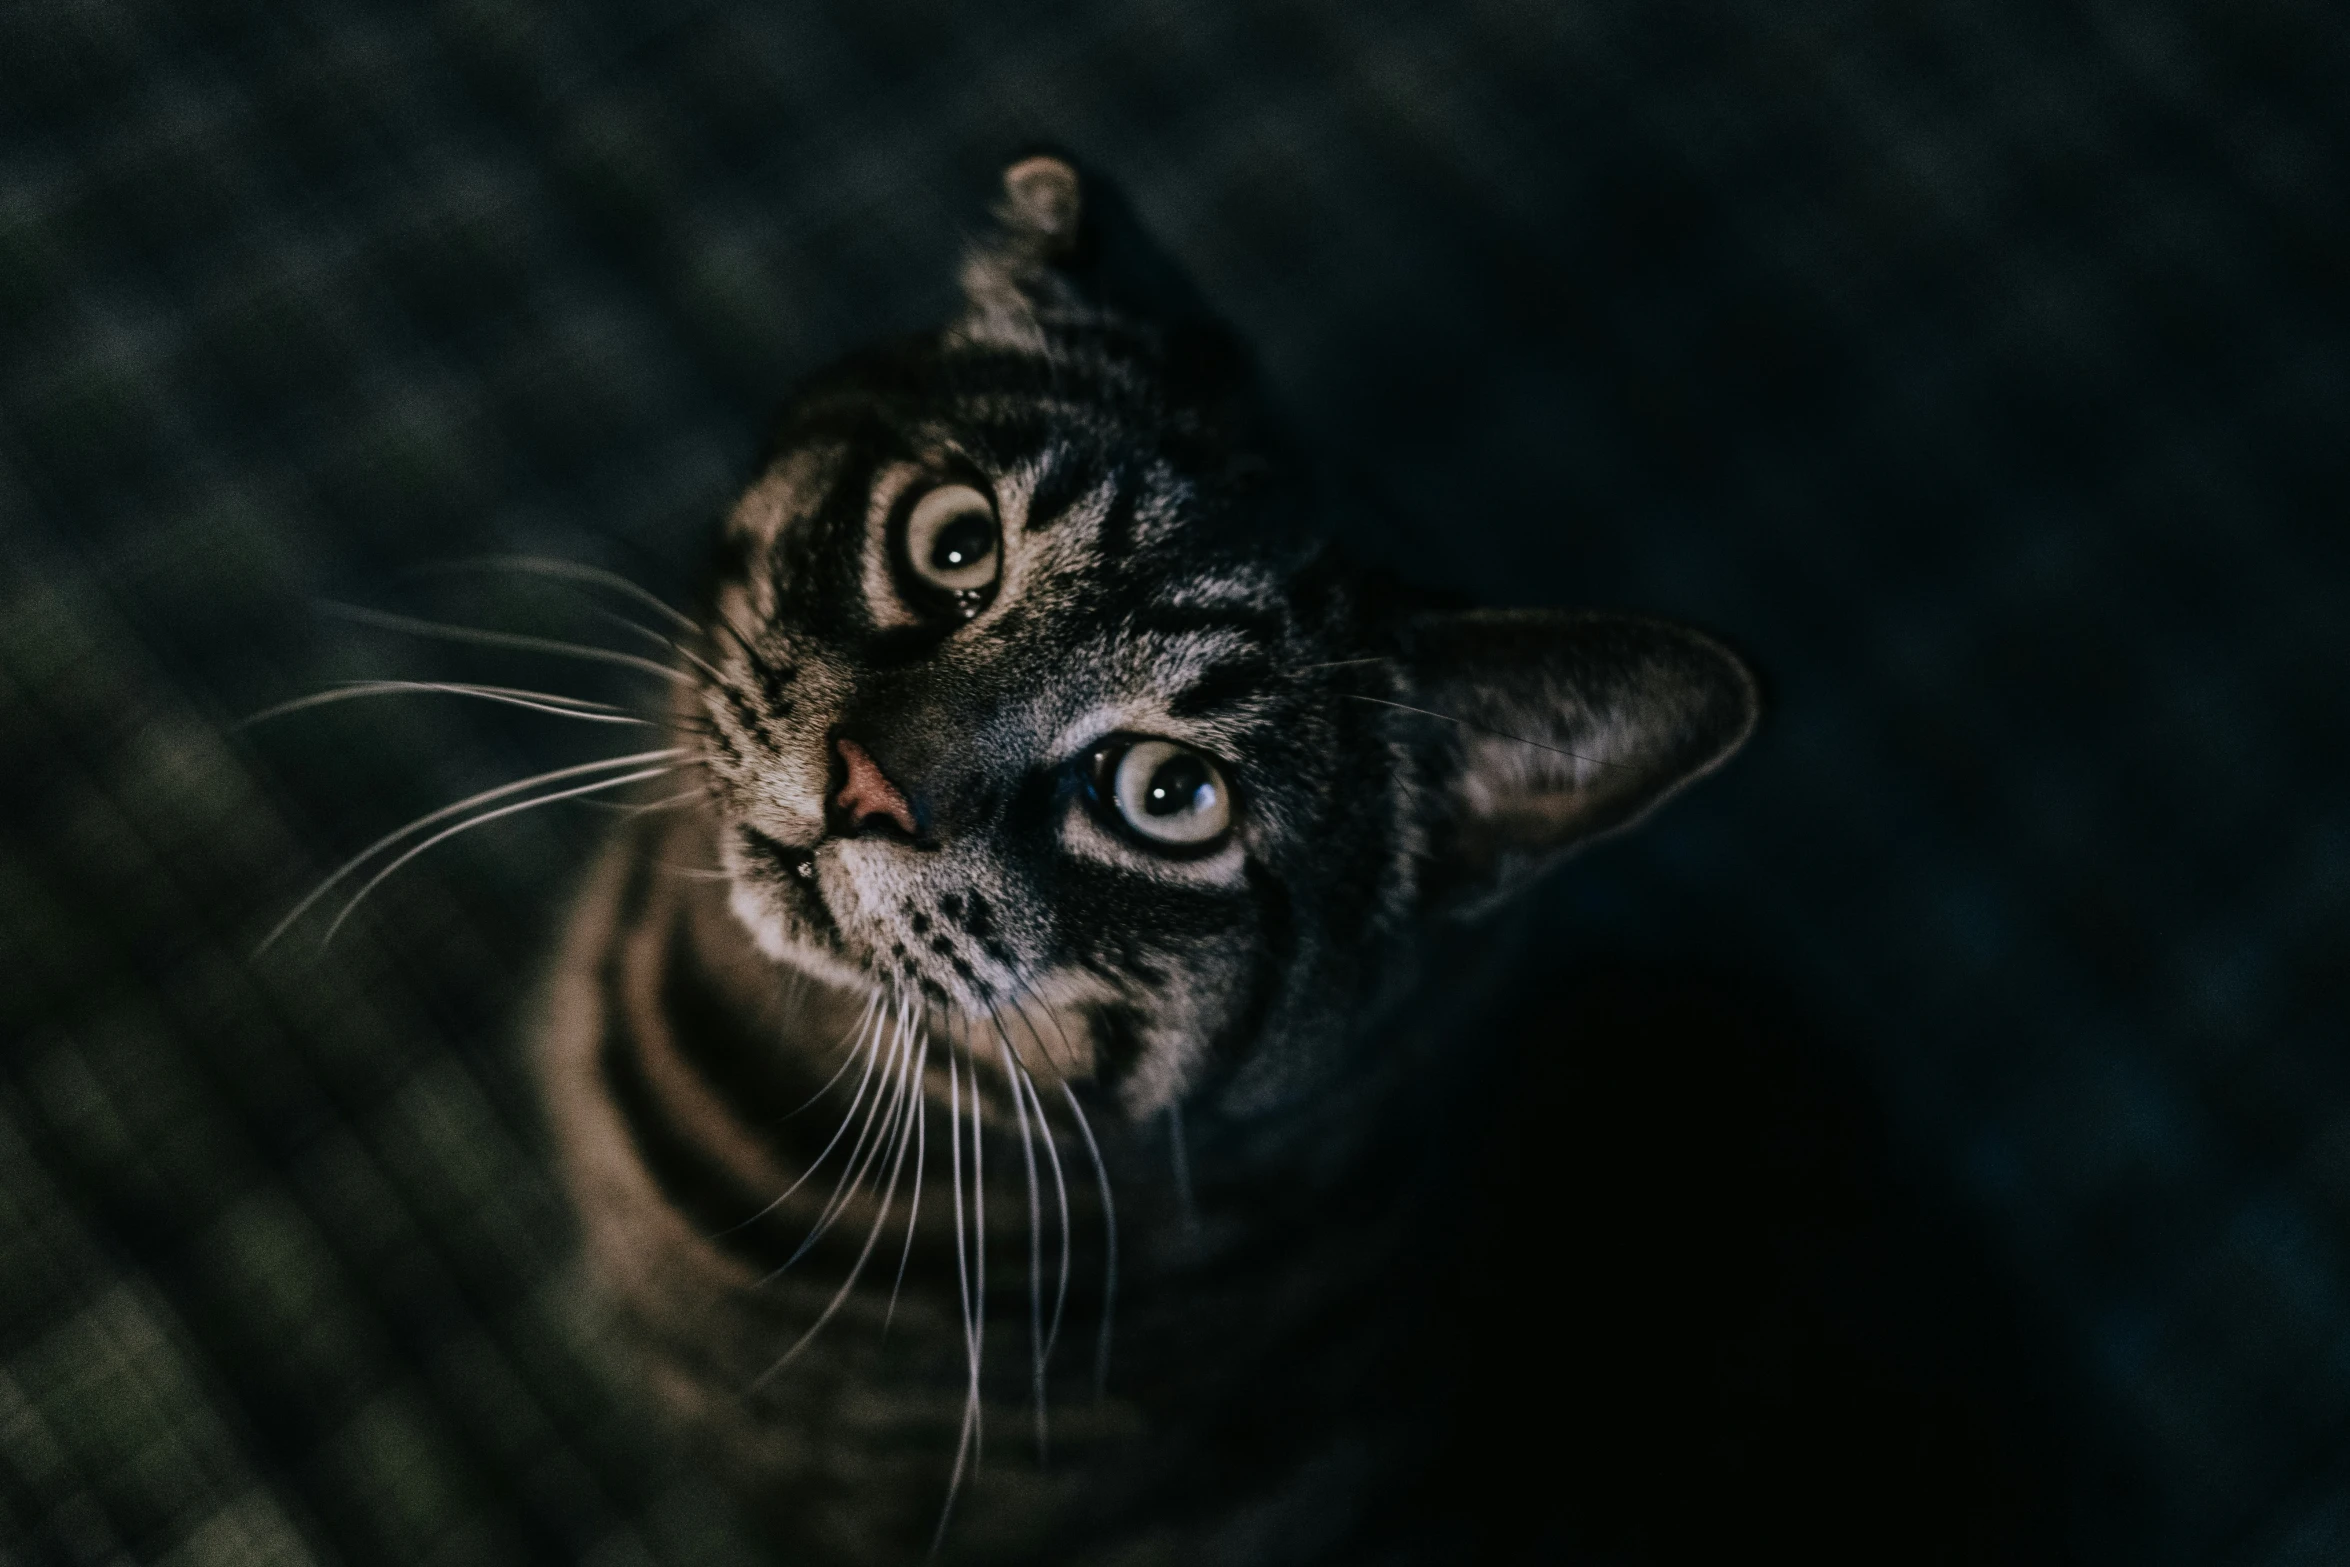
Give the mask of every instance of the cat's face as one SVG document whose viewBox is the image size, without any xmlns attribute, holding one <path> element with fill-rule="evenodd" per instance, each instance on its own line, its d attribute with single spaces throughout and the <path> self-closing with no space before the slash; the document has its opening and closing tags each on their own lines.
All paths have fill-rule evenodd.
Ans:
<svg viewBox="0 0 2350 1567">
<path fill-rule="evenodd" d="M 1006 236 L 965 273 L 971 312 L 948 332 L 849 362 L 806 391 L 789 410 L 773 460 L 732 511 L 694 723 L 718 786 L 720 851 L 736 913 L 778 960 L 962 1010 L 1044 1020 L 1138 1112 L 1166 1103 L 1218 1064 L 1278 1084 L 1263 1062 L 1341 1024 L 1371 965 L 1416 912 L 1431 853 L 1492 861 L 1557 846 L 1561 833 L 1522 846 L 1463 835 L 1464 823 L 1501 821 L 1546 769 L 1522 756 L 1477 759 L 1476 734 L 1399 724 L 1425 697 L 1411 628 L 1367 622 L 1326 554 L 1303 540 L 1288 489 L 1267 484 L 1227 399 L 1230 359 L 1096 296 L 1082 270 L 1102 249 L 1079 224 L 1075 178 L 1058 160 L 1028 160 L 1007 176 Z"/>
<path fill-rule="evenodd" d="M 1043 1007 L 1111 1052 L 1131 1098 L 1162 1100 L 1252 1012 L 1261 1024 L 1299 959 L 1300 932 L 1375 940 L 1382 909 L 1401 909 L 1411 865 L 1405 771 L 1373 709 L 1333 698 L 1333 664 L 1345 658 L 1343 601 L 1316 558 L 1275 543 L 1293 531 L 1232 476 L 1220 450 L 1170 434 L 1170 410 L 1119 360 L 1063 352 L 1048 361 L 983 345 L 931 341 L 852 368 L 803 404 L 773 465 L 736 507 L 717 615 L 738 633 L 715 646 L 701 697 L 728 819 L 721 846 L 739 914 L 779 958 L 889 982 L 971 1012 Z"/>
</svg>

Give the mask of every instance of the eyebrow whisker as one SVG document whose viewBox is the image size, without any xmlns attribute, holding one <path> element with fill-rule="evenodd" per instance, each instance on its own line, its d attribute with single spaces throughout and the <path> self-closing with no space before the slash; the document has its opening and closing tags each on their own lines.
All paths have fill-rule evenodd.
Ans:
<svg viewBox="0 0 2350 1567">
<path fill-rule="evenodd" d="M 588 564 L 551 557 L 523 555 L 491 555 L 430 564 L 410 569 L 409 575 L 506 570 L 573 582 L 596 584 L 621 593 L 664 617 L 680 629 L 699 634 L 703 628 L 668 602 L 619 573 Z"/>
<path fill-rule="evenodd" d="M 335 687 L 272 705 L 234 723 L 231 730 L 241 729 L 299 711 L 365 697 L 407 693 L 460 695 L 587 721 L 658 728 L 657 722 L 626 712 L 613 704 L 520 688 L 456 682 L 397 680 L 357 680 L 338 683 Z"/>
<path fill-rule="evenodd" d="M 437 622 L 333 601 L 321 601 L 318 607 L 325 613 L 360 624 L 414 635 L 482 646 L 500 647 L 608 663 L 650 674 L 679 685 L 695 685 L 694 677 L 660 662 L 613 649 L 590 646 L 548 637 Z"/>
</svg>

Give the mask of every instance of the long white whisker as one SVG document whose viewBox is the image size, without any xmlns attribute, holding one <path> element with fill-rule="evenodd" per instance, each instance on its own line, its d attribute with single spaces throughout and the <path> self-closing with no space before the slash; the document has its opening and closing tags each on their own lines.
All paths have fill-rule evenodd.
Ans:
<svg viewBox="0 0 2350 1567">
<path fill-rule="evenodd" d="M 1039 1094 L 1015 1047 L 1011 1054 L 1021 1068 L 1019 1076 L 1036 1111 L 1056 1189 L 1060 1243 L 1058 1277 L 1052 1319 L 1045 1336 L 1043 1358 L 1049 1367 L 1064 1315 L 1072 1262 L 1072 1238 L 1066 1185 L 1057 1149 L 1057 1137 L 1052 1131 Z M 1097 1397 L 1101 1390 L 1101 1373 L 1106 1372 L 1108 1309 L 1115 1279 L 1115 1218 L 1098 1149 L 1093 1147 L 1090 1129 L 1072 1097 L 1070 1102 L 1088 1142 L 1102 1186 L 1108 1239 L 1109 1290 L 1105 1294 L 1104 1336 L 1097 1348 Z M 1026 1002 L 1034 993 L 1023 985 L 1013 999 L 1015 1010 L 1045 1059 L 1056 1060 L 1044 1041 Z M 1065 1096 L 1070 1093 L 1066 1076 L 1081 1058 L 1053 1010 L 1045 1006 L 1046 1017 L 1053 1024 L 1069 1063 L 1058 1070 Z"/>
<path fill-rule="evenodd" d="M 888 1065 L 885 1069 L 885 1089 L 877 1090 L 874 1108 L 868 1112 L 868 1126 L 851 1152 L 845 1193 L 837 1182 L 833 1197 L 794 1256 L 806 1253 L 858 1196 L 866 1173 L 875 1165 L 895 1135 L 906 1101 L 905 1069 L 911 1055 L 912 1038 L 902 1008 L 888 1025 Z M 873 1125 L 875 1112 L 879 1111 L 878 1126 Z M 885 1106 L 881 1093 L 889 1094 Z"/>
<path fill-rule="evenodd" d="M 602 662 L 638 670 L 683 686 L 696 685 L 695 677 L 660 662 L 616 650 L 584 645 L 541 636 L 446 624 L 340 603 L 324 602 L 319 605 L 322 612 L 359 623 L 408 634 L 485 646 L 494 646 Z"/>
<path fill-rule="evenodd" d="M 974 1304 L 973 1399 L 978 1398 L 977 1373 L 984 1356 L 985 1320 L 984 1304 L 986 1279 L 986 1229 L 982 1151 L 982 1120 L 978 1063 L 975 1056 L 971 1058 L 972 1190 L 974 1241 Z M 982 1415 L 974 1421 L 972 1462 L 975 1468 L 983 1461 L 984 1441 L 984 1423 Z"/>
<path fill-rule="evenodd" d="M 950 1162 L 959 1295 L 963 1330 L 967 1352 L 972 1341 L 970 1283 L 964 1231 L 962 1136 L 962 1103 L 960 1091 L 960 1076 L 951 1036 L 945 1052 L 950 1078 Z"/>
<path fill-rule="evenodd" d="M 995 1008 L 990 1007 L 990 1016 L 1001 1043 L 1004 1074 L 1021 1137 L 1028 1207 L 1029 1267 L 1028 1272 L 1032 1386 L 1040 1464 L 1046 1460 L 1048 1444 L 1042 1317 L 1042 1231 L 1040 1193 L 1034 1147 L 1027 1109 L 1020 1082 L 1021 1073 L 1009 1037 Z"/>
<path fill-rule="evenodd" d="M 1022 996 L 1035 1000 L 1053 1027 L 1061 1045 L 1062 1056 L 1056 1056 L 1044 1042 L 1032 1016 L 1024 1004 L 1019 1007 L 1020 1015 L 1044 1057 L 1055 1064 L 1057 1076 L 1065 1080 L 1088 1060 L 1088 1053 L 1079 1051 L 1070 1039 L 1057 1014 L 1028 988 L 1023 985 Z"/>
<path fill-rule="evenodd" d="M 950 1036 L 945 1049 L 950 1078 L 950 1153 L 958 1296 L 966 1349 L 967 1383 L 965 1405 L 951 1472 L 929 1553 L 935 1555 L 943 1539 L 976 1438 L 979 1415 L 979 1351 L 972 1271 L 965 1238 L 961 1145 L 962 1099 L 954 1043 Z"/>
<path fill-rule="evenodd" d="M 826 1095 L 858 1060 L 858 1053 L 852 1047 L 844 1055 L 840 1065 L 820 1088 L 800 1105 L 777 1121 L 778 1126 L 809 1109 Z M 868 996 L 865 1009 L 859 1020 L 843 1043 L 850 1044 L 861 1037 L 877 1006 L 882 1004 L 882 993 L 877 989 Z M 718 876 L 723 879 L 726 873 L 719 871 Z"/>
<path fill-rule="evenodd" d="M 1043 1358 L 1049 1367 L 1063 1319 L 1071 1270 L 1071 1231 L 1067 1189 L 1063 1169 L 1058 1156 L 1057 1141 L 1032 1078 L 1022 1062 L 1020 1079 L 1035 1111 L 1054 1184 L 1058 1216 L 1059 1264 L 1053 1311 L 1044 1339 Z M 1014 1006 L 1041 1053 L 1050 1056 L 1023 1002 L 1015 998 Z"/>
<path fill-rule="evenodd" d="M 578 582 L 598 584 L 628 596 L 688 632 L 701 633 L 702 626 L 653 593 L 618 573 L 586 564 L 547 557 L 513 555 L 476 557 L 419 568 L 420 572 L 437 573 L 489 570 L 507 570 Z"/>
<path fill-rule="evenodd" d="M 622 814 L 636 816 L 653 814 L 709 797 L 710 789 L 705 785 L 641 804 L 612 807 Z M 725 879 L 725 873 L 721 871 L 713 873 L 720 879 Z"/>
<path fill-rule="evenodd" d="M 611 779 L 600 780 L 505 805 L 453 824 L 411 846 L 377 871 L 347 902 L 321 937 L 321 948 L 327 945 L 368 895 L 402 867 L 442 841 L 507 816 L 589 794 L 606 791 L 675 772 L 675 766 L 658 766 Z"/>
<path fill-rule="evenodd" d="M 1061 1084 L 1094 1167 L 1103 1207 L 1107 1253 L 1102 1313 L 1096 1348 L 1095 1385 L 1097 1399 L 1105 1395 L 1111 1344 L 1117 1274 L 1117 1233 L 1113 1195 L 1105 1162 L 1081 1105 L 1069 1083 L 1064 1079 Z"/>
<path fill-rule="evenodd" d="M 591 612 L 610 623 L 640 636 L 652 643 L 690 662 L 713 682 L 723 682 L 723 674 L 694 650 L 653 627 L 599 605 L 589 605 Z"/>
<path fill-rule="evenodd" d="M 458 695 L 590 722 L 656 727 L 655 721 L 624 712 L 615 705 L 518 688 L 463 683 L 398 680 L 368 680 L 341 682 L 334 688 L 276 704 L 238 721 L 231 729 L 240 729 L 295 712 L 360 698 L 407 693 L 424 693 Z"/>
<path fill-rule="evenodd" d="M 916 1094 L 914 1123 L 915 1143 L 915 1173 L 906 1225 L 905 1241 L 884 1319 L 883 1334 L 887 1333 L 902 1286 L 915 1237 L 924 1180 L 927 1115 L 926 1071 L 930 1045 L 928 1033 L 923 1031 L 915 1073 Z"/>
<path fill-rule="evenodd" d="M 853 1291 L 887 1223 L 907 1151 L 907 1139 L 901 1135 L 895 1139 L 895 1151 L 879 1209 L 857 1258 L 821 1313 L 796 1342 L 753 1383 L 754 1389 L 779 1373 L 797 1357 L 833 1317 Z M 909 1089 L 909 1073 L 912 1060 L 910 1040 L 901 1026 L 898 1074 L 892 1106 L 904 1106 Z"/>
<path fill-rule="evenodd" d="M 866 1065 L 840 1125 L 817 1156 L 786 1189 L 757 1213 L 717 1233 L 713 1239 L 734 1233 L 776 1211 L 816 1173 L 852 1125 L 878 1062 L 880 1030 L 870 1001 L 866 1013 L 860 1018 L 854 1038 L 857 1042 L 844 1066 L 862 1059 Z"/>
<path fill-rule="evenodd" d="M 258 958 L 327 893 L 378 854 L 415 833 L 467 810 L 538 786 L 596 773 L 678 758 L 687 754 L 685 747 L 675 747 L 569 766 L 495 787 L 433 811 L 387 834 L 342 864 L 307 895 L 263 938 L 253 954 Z"/>
<path fill-rule="evenodd" d="M 905 1047 L 902 1026 L 892 1031 L 891 1064 L 884 1070 L 883 1084 L 877 1087 L 857 1139 L 845 1161 L 834 1190 L 805 1237 L 788 1259 L 761 1282 L 770 1282 L 799 1261 L 829 1229 L 848 1204 L 852 1202 L 885 1143 L 899 1103 L 894 1092 Z M 877 1122 L 882 1134 L 874 1137 Z"/>
<path fill-rule="evenodd" d="M 975 1446 L 978 1432 L 979 1412 L 976 1371 L 967 1396 L 949 1481 L 927 1556 L 935 1557 L 940 1549 L 965 1472 Z"/>
</svg>

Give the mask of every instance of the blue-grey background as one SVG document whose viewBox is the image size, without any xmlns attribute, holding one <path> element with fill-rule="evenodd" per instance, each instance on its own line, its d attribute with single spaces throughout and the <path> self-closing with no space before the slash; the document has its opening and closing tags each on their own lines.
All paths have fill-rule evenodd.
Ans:
<svg viewBox="0 0 2350 1567">
<path fill-rule="evenodd" d="M 498 661 L 320 619 L 320 597 L 605 636 L 549 594 L 410 569 L 506 549 L 564 553 L 688 592 L 713 518 L 790 378 L 878 332 L 935 320 L 1001 154 L 1047 136 L 1105 167 L 1247 337 L 1349 497 L 1364 549 L 1484 600 L 1640 606 L 1718 629 L 1766 670 L 1775 711 L 1748 757 L 1645 834 L 1582 862 L 1554 896 L 1555 918 L 1631 955 L 1703 950 L 1774 977 L 1849 1053 L 1905 1169 L 1971 1226 L 2048 1377 L 2036 1417 L 2068 1453 L 2065 1538 L 2095 1562 L 2311 1564 L 2350 1560 L 2350 700 L 2350 320 L 2350 18 L 2326 0 L 1817 0 L 1031 5 L 125 5 L 21 0 L 0 11 L 0 1404 L 0 1559 L 50 1562 L 754 1561 L 732 1517 L 590 1373 L 512 1029 L 593 813 L 536 812 L 445 845 L 391 884 L 321 957 L 313 927 L 258 964 L 251 945 L 336 860 L 421 809 L 595 750 L 550 723 L 405 699 L 230 731 L 236 717 L 339 677 L 497 674 Z"/>
</svg>

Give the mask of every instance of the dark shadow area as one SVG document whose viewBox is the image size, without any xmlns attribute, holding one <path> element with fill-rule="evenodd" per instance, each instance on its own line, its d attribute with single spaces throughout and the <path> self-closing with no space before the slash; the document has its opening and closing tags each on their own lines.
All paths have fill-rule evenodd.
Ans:
<svg viewBox="0 0 2350 1567">
<path fill-rule="evenodd" d="M 1885 1141 L 1881 1108 L 1783 991 L 1736 971 L 1585 956 L 1543 977 L 1500 1021 L 1519 1054 L 1494 1087 L 1498 1119 L 1462 1211 L 1463 1254 L 1440 1261 L 1456 1286 L 1428 1341 L 1453 1401 L 1442 1457 L 1422 1509 L 1477 1544 L 1477 1561 L 1695 1564 L 1777 1554 L 1822 1563 L 2050 1563 L 2073 1560 L 2063 1502 L 2083 1458 L 2061 1427 L 2044 1346 L 1998 1281 L 1979 1233 L 1927 1194 Z"/>
</svg>

